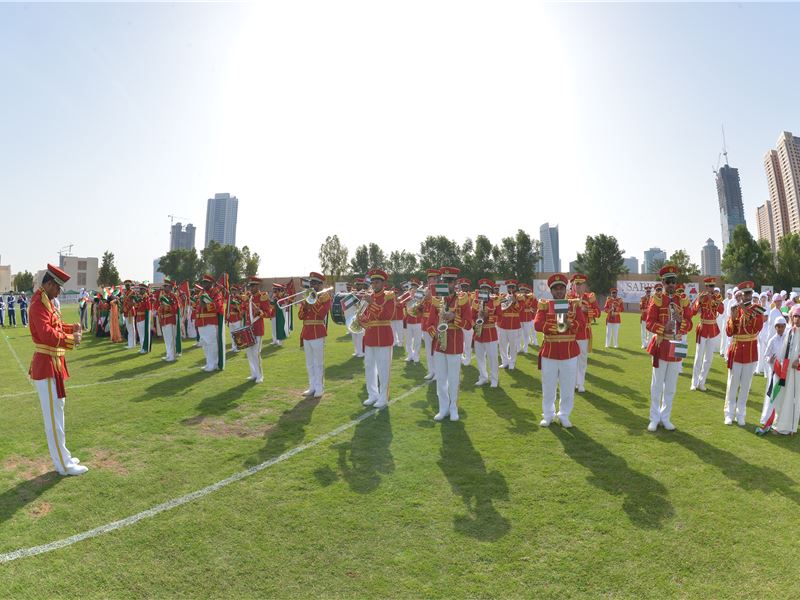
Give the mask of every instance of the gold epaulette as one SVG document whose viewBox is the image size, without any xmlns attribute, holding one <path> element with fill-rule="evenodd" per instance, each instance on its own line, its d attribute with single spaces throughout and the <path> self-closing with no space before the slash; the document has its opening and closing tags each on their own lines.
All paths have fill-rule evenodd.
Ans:
<svg viewBox="0 0 800 600">
<path fill-rule="evenodd" d="M 394 292 L 390 290 L 386 290 L 388 291 L 385 291 L 385 298 L 388 300 L 394 300 L 396 296 Z"/>
<path fill-rule="evenodd" d="M 651 301 L 655 306 L 660 307 L 662 306 L 663 300 L 663 292 L 656 292 L 653 296 Z"/>
<path fill-rule="evenodd" d="M 458 292 L 457 295 L 457 305 L 459 306 L 463 306 L 469 303 L 470 299 L 469 294 L 468 294 L 464 292 Z"/>
<path fill-rule="evenodd" d="M 548 311 L 549 307 L 549 302 L 545 299 L 540 299 L 538 303 L 538 310 Z"/>
</svg>

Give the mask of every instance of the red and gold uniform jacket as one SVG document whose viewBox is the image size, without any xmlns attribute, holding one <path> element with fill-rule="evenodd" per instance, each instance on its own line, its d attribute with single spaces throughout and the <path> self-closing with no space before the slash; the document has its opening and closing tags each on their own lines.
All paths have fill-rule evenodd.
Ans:
<svg viewBox="0 0 800 600">
<path fill-rule="evenodd" d="M 666 293 L 656 293 L 649 304 L 646 322 L 646 329 L 655 334 L 650 340 L 647 351 L 653 358 L 653 366 L 658 367 L 661 360 L 668 362 L 681 362 L 682 358 L 675 356 L 671 349 L 671 341 L 664 336 L 665 325 L 670 320 L 670 304 L 676 304 L 680 311 L 681 321 L 676 330 L 678 339 L 692 329 L 692 311 L 688 298 L 684 295 L 675 294 L 669 297 Z"/>
<path fill-rule="evenodd" d="M 242 304 L 243 310 L 243 317 L 246 323 L 251 326 L 254 335 L 264 337 L 265 329 L 264 321 L 275 317 L 275 307 L 271 301 L 268 293 L 263 291 L 259 291 L 254 294 L 247 294 L 244 296 L 245 300 Z M 258 319 L 259 315 L 262 318 Z"/>
<path fill-rule="evenodd" d="M 179 303 L 178 296 L 173 292 L 162 292 L 160 295 L 157 311 L 159 321 L 162 326 L 167 325 L 175 325 L 177 321 L 177 312 L 179 308 Z"/>
<path fill-rule="evenodd" d="M 498 306 L 498 301 L 494 296 L 490 296 L 489 300 L 484 302 L 484 307 L 486 314 L 480 335 L 475 334 L 473 338 L 473 342 L 488 343 L 498 341 L 498 334 L 496 326 Z M 472 310 L 475 321 L 479 317 L 480 301 L 476 299 L 472 303 Z"/>
<path fill-rule="evenodd" d="M 392 346 L 394 342 L 394 334 L 390 324 L 395 314 L 395 294 L 390 291 L 381 291 L 372 294 L 372 302 L 358 319 L 365 329 L 364 338 L 364 346 L 377 347 L 383 347 Z"/>
<path fill-rule="evenodd" d="M 607 297 L 603 310 L 606 314 L 606 324 L 617 324 L 621 322 L 620 313 L 624 312 L 624 304 L 622 298 Z"/>
<path fill-rule="evenodd" d="M 219 288 L 213 287 L 207 292 L 203 292 L 199 293 L 198 298 L 197 312 L 195 316 L 196 326 L 201 327 L 206 326 L 219 325 L 218 315 L 224 315 L 224 300 L 222 292 Z"/>
<path fill-rule="evenodd" d="M 521 329 L 521 313 L 523 306 L 524 298 L 520 298 L 521 294 L 517 294 L 513 303 L 504 311 L 498 304 L 498 319 L 497 324 L 500 328 L 508 330 Z M 501 301 L 507 297 L 507 295 L 501 298 Z"/>
<path fill-rule="evenodd" d="M 471 304 L 468 294 L 461 292 L 457 292 L 441 299 L 437 297 L 432 299 L 432 309 L 423 328 L 433 339 L 433 352 L 442 352 L 446 354 L 453 354 L 462 355 L 464 348 L 464 330 L 472 328 L 473 324 L 473 317 Z M 447 324 L 447 342 L 445 350 L 441 350 L 438 339 L 439 311 L 444 302 L 444 312 L 452 311 L 455 315 L 455 319 Z"/>
<path fill-rule="evenodd" d="M 414 310 L 413 313 L 409 311 L 407 306 L 407 302 L 403 304 L 406 325 L 422 324 L 423 320 L 423 314 L 421 306 Z"/>
<path fill-rule="evenodd" d="M 538 301 L 534 294 L 528 293 L 524 294 L 523 298 L 520 302 L 521 307 L 520 314 L 520 318 L 521 322 L 532 322 L 537 311 Z"/>
<path fill-rule="evenodd" d="M 34 347 L 34 352 L 29 370 L 30 377 L 34 380 L 41 380 L 51 378 L 55 379 L 58 398 L 66 397 L 64 383 L 69 376 L 65 359 L 66 350 L 73 349 L 75 345 L 72 326 L 62 322 L 60 314 L 56 311 L 44 290 L 40 288 L 31 298 L 29 312 L 29 328 Z"/>
<path fill-rule="evenodd" d="M 646 322 L 647 318 L 647 314 L 650 302 L 652 298 L 652 296 L 645 295 L 641 296 L 639 309 L 640 311 L 640 322 Z"/>
<path fill-rule="evenodd" d="M 558 331 L 557 322 L 557 316 L 554 310 L 554 300 L 539 300 L 538 309 L 534 321 L 535 330 L 544 334 L 544 338 L 539 353 L 539 366 L 541 370 L 541 359 L 545 358 L 557 360 L 566 360 L 578 356 L 581 352 L 576 340 L 576 333 L 586 327 L 586 319 L 583 312 L 580 308 L 580 300 L 574 298 L 568 299 L 569 303 L 568 312 L 566 316 L 567 330 L 563 333 Z"/>
<path fill-rule="evenodd" d="M 299 319 L 303 321 L 303 325 L 300 338 L 302 346 L 303 340 L 312 340 L 327 337 L 327 328 L 325 319 L 332 305 L 332 299 L 331 294 L 327 293 L 317 295 L 317 302 L 313 305 L 306 302 L 301 302 L 298 314 Z"/>
<path fill-rule="evenodd" d="M 146 316 L 146 312 L 151 309 L 150 302 L 150 298 L 149 294 L 146 294 L 141 297 L 135 299 L 134 307 L 135 315 L 135 322 L 143 322 Z"/>
<path fill-rule="evenodd" d="M 734 319 L 733 314 L 735 308 L 731 310 L 731 314 L 726 324 L 726 334 L 733 338 L 728 351 L 728 368 L 732 368 L 733 362 L 746 364 L 758 361 L 758 355 L 757 338 L 762 329 L 765 315 L 755 312 L 751 304 L 745 308 L 739 307 L 738 315 Z"/>
<path fill-rule="evenodd" d="M 417 309 L 418 321 L 422 326 L 423 331 L 426 331 L 426 324 L 430 318 L 431 312 L 433 312 L 432 297 L 427 297 L 423 299 L 423 300 L 419 309 Z"/>
<path fill-rule="evenodd" d="M 397 302 L 397 296 L 392 292 L 395 297 L 394 306 L 394 310 L 393 315 L 391 320 L 403 321 L 405 317 L 405 312 L 404 308 L 406 303 Z"/>
<path fill-rule="evenodd" d="M 700 314 L 700 320 L 697 325 L 696 332 L 696 339 L 699 344 L 700 338 L 710 339 L 716 337 L 721 333 L 717 321 L 717 315 L 723 314 L 724 310 L 723 300 L 720 294 L 713 294 L 703 293 L 697 297 L 692 307 L 693 314 Z"/>
<path fill-rule="evenodd" d="M 566 296 L 570 299 L 576 299 L 580 301 L 580 308 L 584 316 L 584 322 L 583 327 L 579 327 L 575 334 L 577 341 L 591 339 L 592 335 L 591 324 L 592 320 L 597 318 L 601 315 L 601 310 L 597 301 L 596 296 L 593 292 L 586 292 L 578 296 L 576 292 L 571 292 Z"/>
<path fill-rule="evenodd" d="M 229 301 L 227 322 L 230 324 L 242 321 L 243 317 L 243 306 L 241 296 L 232 294 Z"/>
<path fill-rule="evenodd" d="M 133 297 L 134 295 L 132 290 L 125 292 L 123 297 L 122 306 L 123 315 L 125 318 L 134 316 L 135 314 L 134 304 Z"/>
</svg>

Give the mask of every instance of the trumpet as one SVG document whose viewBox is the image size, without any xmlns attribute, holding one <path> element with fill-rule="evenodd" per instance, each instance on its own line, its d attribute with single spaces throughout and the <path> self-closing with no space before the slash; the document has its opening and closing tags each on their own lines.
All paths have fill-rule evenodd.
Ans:
<svg viewBox="0 0 800 600">
<path fill-rule="evenodd" d="M 396 299 L 397 302 L 402 303 L 413 300 L 411 298 L 416 298 L 418 293 L 420 294 L 419 300 L 424 296 L 424 291 L 425 284 L 420 284 L 418 287 L 411 286 Z"/>
<path fill-rule="evenodd" d="M 508 310 L 514 303 L 520 299 L 521 294 L 514 293 L 516 294 L 508 294 L 507 297 L 502 300 L 500 304 L 501 309 L 504 311 Z"/>
<path fill-rule="evenodd" d="M 414 290 L 414 294 L 408 301 L 406 305 L 406 309 L 411 316 L 415 316 L 421 305 L 426 296 L 426 292 L 424 291 L 425 285 L 423 284 Z"/>
<path fill-rule="evenodd" d="M 320 295 L 331 292 L 334 287 L 328 287 L 318 292 L 312 289 L 308 289 L 282 298 L 277 301 L 278 307 L 282 309 L 304 302 L 310 305 L 316 304 Z"/>
</svg>

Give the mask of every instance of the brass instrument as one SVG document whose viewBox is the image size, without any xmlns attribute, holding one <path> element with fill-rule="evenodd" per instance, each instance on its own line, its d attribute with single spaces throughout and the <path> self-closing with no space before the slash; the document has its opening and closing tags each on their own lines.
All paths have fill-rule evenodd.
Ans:
<svg viewBox="0 0 800 600">
<path fill-rule="evenodd" d="M 557 313 L 556 317 L 557 331 L 562 334 L 566 332 L 568 328 L 567 319 L 566 320 L 567 314 L 565 313 Z"/>
<path fill-rule="evenodd" d="M 683 317 L 681 308 L 677 302 L 670 302 L 669 307 L 669 314 L 667 323 L 667 327 L 665 327 L 665 331 L 668 329 L 673 329 L 671 334 L 665 334 L 665 336 L 670 335 L 672 340 L 676 340 L 681 338 L 681 334 L 679 332 Z"/>
<path fill-rule="evenodd" d="M 417 288 L 415 289 L 413 295 L 406 305 L 406 309 L 409 315 L 413 317 L 417 317 L 417 312 L 420 308 L 426 296 L 426 292 L 424 290 L 426 284 L 422 284 Z"/>
<path fill-rule="evenodd" d="M 364 314 L 370 303 L 366 298 L 369 294 L 370 297 L 373 293 L 370 286 L 369 291 L 358 292 L 358 295 L 361 297 L 357 306 L 356 312 L 345 321 L 346 329 L 351 333 L 357 335 L 364 332 L 364 328 L 359 319 Z"/>
<path fill-rule="evenodd" d="M 294 305 L 304 302 L 310 305 L 315 305 L 320 295 L 331 292 L 334 288 L 332 287 L 322 289 L 318 292 L 312 289 L 308 289 L 282 298 L 277 301 L 279 308 L 284 309 Z"/>
<path fill-rule="evenodd" d="M 447 335 L 448 325 L 444 321 L 444 315 L 446 311 L 446 298 L 440 298 L 439 317 L 439 323 L 437 326 L 437 335 L 439 347 L 443 353 L 447 347 Z"/>
<path fill-rule="evenodd" d="M 500 306 L 503 311 L 508 310 L 517 300 L 517 294 L 509 294 L 501 301 Z"/>
<path fill-rule="evenodd" d="M 488 298 L 488 293 L 479 292 L 478 295 L 481 298 L 478 311 L 478 317 L 475 321 L 474 328 L 474 336 L 481 336 L 483 326 L 485 321 L 482 315 L 483 315 L 485 311 L 485 299 Z"/>
</svg>

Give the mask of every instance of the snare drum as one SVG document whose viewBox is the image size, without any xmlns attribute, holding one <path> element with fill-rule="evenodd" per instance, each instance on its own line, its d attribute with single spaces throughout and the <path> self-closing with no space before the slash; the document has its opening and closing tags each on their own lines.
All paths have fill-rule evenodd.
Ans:
<svg viewBox="0 0 800 600">
<path fill-rule="evenodd" d="M 345 312 L 342 303 L 343 299 L 350 294 L 337 293 L 335 296 L 332 304 L 330 313 L 333 321 L 338 324 L 343 325 L 345 324 Z"/>
<path fill-rule="evenodd" d="M 239 349 L 245 349 L 255 345 L 255 337 L 251 326 L 246 326 L 231 332 L 231 335 L 236 344 Z"/>
</svg>

